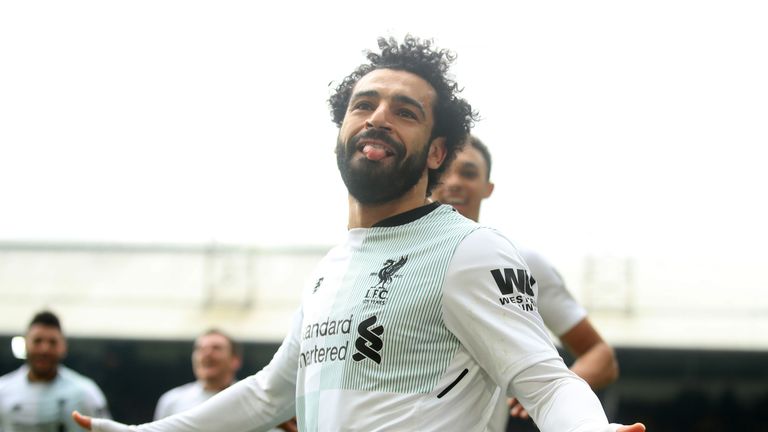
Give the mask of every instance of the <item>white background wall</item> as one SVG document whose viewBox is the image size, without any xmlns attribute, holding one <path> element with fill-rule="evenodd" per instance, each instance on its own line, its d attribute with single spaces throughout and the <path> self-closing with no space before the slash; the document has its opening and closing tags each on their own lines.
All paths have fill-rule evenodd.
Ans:
<svg viewBox="0 0 768 432">
<path fill-rule="evenodd" d="M 300 302 L 300 292 L 308 273 L 326 251 L 324 247 L 292 248 L 261 248 L 226 245 L 190 246 L 75 244 L 22 244 L 0 243 L 0 333 L 20 334 L 35 311 L 48 306 L 62 315 L 67 332 L 72 335 L 129 338 L 191 338 L 209 326 L 223 327 L 244 340 L 280 341 L 287 332 L 291 315 Z M 768 350 L 768 296 L 760 295 L 764 290 L 758 261 L 722 260 L 716 263 L 685 257 L 666 259 L 641 257 L 591 256 L 571 260 L 553 259 L 573 292 L 590 311 L 590 316 L 606 339 L 618 346 L 714 348 Z"/>
<path fill-rule="evenodd" d="M 325 251 L 316 247 L 299 250 L 262 249 L 230 246 L 166 246 L 51 244 L 0 245 L 0 333 L 21 333 L 36 310 L 48 307 L 60 313 L 68 333 L 85 336 L 144 338 L 191 338 L 210 326 L 221 327 L 246 340 L 281 340 L 287 331 L 292 312 L 298 307 L 300 290 L 306 276 Z"/>
</svg>

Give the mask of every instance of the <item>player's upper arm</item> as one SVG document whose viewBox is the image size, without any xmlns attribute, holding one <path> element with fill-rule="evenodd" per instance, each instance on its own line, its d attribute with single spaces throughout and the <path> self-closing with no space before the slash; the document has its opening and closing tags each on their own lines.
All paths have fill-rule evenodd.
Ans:
<svg viewBox="0 0 768 432">
<path fill-rule="evenodd" d="M 531 277 L 529 269 L 512 243 L 501 234 L 493 230 L 481 228 L 468 235 L 457 248 L 446 273 L 443 289 L 443 315 L 446 325 L 497 383 L 505 389 L 517 373 L 538 361 L 559 357 L 537 311 L 538 287 Z"/>
</svg>

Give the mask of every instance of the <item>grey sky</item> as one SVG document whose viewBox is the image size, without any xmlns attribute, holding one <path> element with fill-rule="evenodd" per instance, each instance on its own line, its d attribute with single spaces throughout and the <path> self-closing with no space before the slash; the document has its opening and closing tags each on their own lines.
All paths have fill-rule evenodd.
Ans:
<svg viewBox="0 0 768 432">
<path fill-rule="evenodd" d="M 767 8 L 763 2 L 642 1 L 539 2 L 522 5 L 400 1 L 361 5 L 355 2 L 301 2 L 264 5 L 258 2 L 141 1 L 132 2 L 4 2 L 0 7 L 0 190 L 3 198 L 0 240 L 40 240 L 329 244 L 345 230 L 346 198 L 332 155 L 336 132 L 326 106 L 331 81 L 339 80 L 363 60 L 362 49 L 375 47 L 376 35 L 411 33 L 436 39 L 437 44 L 457 52 L 456 77 L 483 118 L 475 130 L 494 152 L 496 193 L 483 209 L 483 220 L 517 239 L 556 253 L 698 253 L 731 250 L 760 254 L 767 239 L 763 148 L 768 142 L 768 46 Z"/>
</svg>

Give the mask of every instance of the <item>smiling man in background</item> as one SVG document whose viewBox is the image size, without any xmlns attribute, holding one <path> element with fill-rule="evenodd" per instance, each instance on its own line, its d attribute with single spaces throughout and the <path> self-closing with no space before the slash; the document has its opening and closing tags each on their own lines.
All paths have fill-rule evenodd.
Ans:
<svg viewBox="0 0 768 432">
<path fill-rule="evenodd" d="M 181 412 L 198 405 L 236 382 L 236 374 L 242 364 L 242 350 L 239 344 L 219 330 L 211 329 L 196 338 L 192 355 L 192 366 L 196 381 L 171 389 L 162 395 L 158 401 L 154 416 L 155 420 L 163 418 Z"/>
<path fill-rule="evenodd" d="M 606 343 L 588 319 L 586 310 L 577 302 L 567 289 L 561 276 L 543 256 L 527 248 L 519 248 L 520 254 L 528 265 L 538 286 L 538 310 L 546 326 L 560 339 L 563 344 L 576 358 L 570 369 L 584 380 L 594 389 L 603 388 L 618 378 L 618 365 L 612 347 Z M 494 184 L 490 180 L 492 158 L 487 146 L 476 136 L 470 135 L 465 146 L 458 154 L 441 179 L 441 183 L 434 195 L 436 200 L 453 206 L 463 215 L 475 221 L 479 220 L 480 208 L 483 200 L 490 197 L 494 190 Z M 528 413 L 516 399 L 510 400 L 511 410 L 507 408 L 507 399 L 502 397 L 491 420 L 488 432 L 506 432 L 508 416 L 528 418 Z"/>
<path fill-rule="evenodd" d="M 192 356 L 192 366 L 196 381 L 171 389 L 162 395 L 158 401 L 154 417 L 157 420 L 188 410 L 206 401 L 219 392 L 227 388 L 236 382 L 236 375 L 242 364 L 243 347 L 228 335 L 218 329 L 211 329 L 198 336 L 195 341 Z M 287 431 L 291 432 L 296 430 L 295 420 L 290 420 L 278 426 L 273 432 Z"/>
<path fill-rule="evenodd" d="M 47 430 L 61 432 L 80 430 L 70 416 L 71 410 L 82 410 L 96 416 L 109 417 L 106 400 L 101 390 L 92 380 L 60 364 L 67 351 L 67 346 L 58 317 L 50 311 L 43 311 L 36 314 L 30 322 L 25 337 L 26 363 L 15 371 L 0 377 L 0 432 L 40 431 Z"/>
</svg>

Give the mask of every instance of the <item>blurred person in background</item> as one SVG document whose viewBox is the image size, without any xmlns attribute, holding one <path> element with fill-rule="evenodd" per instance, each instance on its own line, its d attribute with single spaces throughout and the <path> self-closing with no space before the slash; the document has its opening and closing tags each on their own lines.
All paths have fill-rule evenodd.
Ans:
<svg viewBox="0 0 768 432">
<path fill-rule="evenodd" d="M 192 368 L 196 381 L 171 389 L 162 395 L 158 401 L 153 419 L 158 420 L 189 409 L 203 403 L 217 393 L 225 389 L 236 382 L 236 375 L 242 364 L 242 347 L 228 335 L 218 329 L 211 329 L 198 336 L 195 341 L 192 356 Z M 291 420 L 279 426 L 273 431 L 295 431 L 295 421 Z"/>
<path fill-rule="evenodd" d="M 520 254 L 528 265 L 538 285 L 538 310 L 545 324 L 577 359 L 569 368 L 587 382 L 593 390 L 600 389 L 615 381 L 619 375 L 618 365 L 612 347 L 604 341 L 588 319 L 586 310 L 578 303 L 567 289 L 563 280 L 554 267 L 541 255 L 529 249 L 518 247 Z M 495 185 L 490 180 L 492 161 L 491 155 L 486 145 L 474 135 L 470 135 L 463 149 L 458 152 L 456 158 L 446 170 L 439 186 L 435 189 L 434 198 L 442 203 L 451 205 L 466 217 L 478 222 L 482 200 L 491 197 Z M 506 430 L 509 415 L 524 419 L 528 419 L 528 412 L 515 398 L 508 401 L 504 397 L 500 397 L 488 428 L 489 432 L 501 432 Z"/>
<path fill-rule="evenodd" d="M 70 414 L 72 410 L 81 410 L 95 416 L 109 417 L 106 398 L 94 381 L 60 364 L 67 351 L 67 345 L 58 316 L 48 311 L 43 311 L 36 314 L 31 321 L 25 334 L 26 362 L 17 370 L 0 377 L 0 432 L 50 431 L 63 432 L 81 430 L 72 419 Z"/>
<path fill-rule="evenodd" d="M 163 418 L 189 409 L 203 402 L 236 382 L 236 374 L 242 364 L 242 347 L 222 331 L 211 329 L 196 338 L 192 355 L 192 368 L 196 381 L 171 389 L 162 395 L 158 401 L 154 416 L 155 420 Z"/>
</svg>

